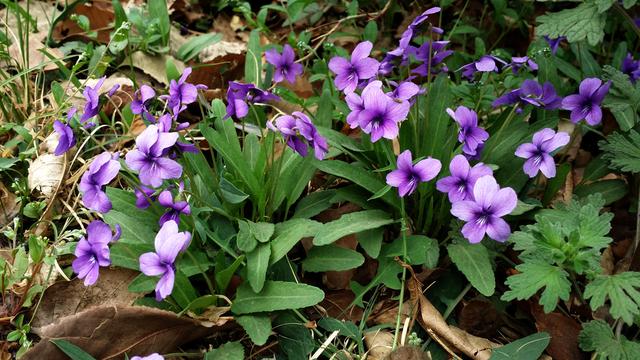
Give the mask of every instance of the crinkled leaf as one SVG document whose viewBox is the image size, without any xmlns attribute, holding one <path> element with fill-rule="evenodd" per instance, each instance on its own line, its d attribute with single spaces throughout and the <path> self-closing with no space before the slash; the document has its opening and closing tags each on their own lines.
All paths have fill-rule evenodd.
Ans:
<svg viewBox="0 0 640 360">
<path fill-rule="evenodd" d="M 640 272 L 624 272 L 613 275 L 601 275 L 597 277 L 586 286 L 584 294 L 585 299 L 590 299 L 590 305 L 593 311 L 603 305 L 608 298 L 611 303 L 610 312 L 613 317 L 622 319 L 626 323 L 631 325 L 634 319 L 640 312 L 640 282 Z"/>
<path fill-rule="evenodd" d="M 630 341 L 623 335 L 617 338 L 607 323 L 601 320 L 593 320 L 583 325 L 583 329 L 580 333 L 579 338 L 579 345 L 582 350 L 595 353 L 600 360 L 632 360 L 637 358 L 637 354 L 640 353 L 640 343 Z"/>
<path fill-rule="evenodd" d="M 615 132 L 609 135 L 606 140 L 599 142 L 600 147 L 604 152 L 603 158 L 609 161 L 611 167 L 626 172 L 640 173 L 640 134 L 634 130 L 630 130 L 626 135 L 619 132 Z"/>
<path fill-rule="evenodd" d="M 570 43 L 579 41 L 587 40 L 590 45 L 594 46 L 601 42 L 604 36 L 604 29 L 606 17 L 600 13 L 597 5 L 593 3 L 585 2 L 574 8 L 562 10 L 561 11 L 540 16 L 536 19 L 539 25 L 536 29 L 537 34 L 542 35 L 546 35 L 552 38 L 557 38 L 564 35 Z"/>
<path fill-rule="evenodd" d="M 520 273 L 507 278 L 506 284 L 510 287 L 509 291 L 505 292 L 501 299 L 505 301 L 511 301 L 515 299 L 522 300 L 528 299 L 538 292 L 539 290 L 544 288 L 539 302 L 543 307 L 545 312 L 548 313 L 554 310 L 559 299 L 568 301 L 571 289 L 571 283 L 568 279 L 568 273 L 560 267 L 540 262 L 526 262 L 515 267 Z"/>
</svg>

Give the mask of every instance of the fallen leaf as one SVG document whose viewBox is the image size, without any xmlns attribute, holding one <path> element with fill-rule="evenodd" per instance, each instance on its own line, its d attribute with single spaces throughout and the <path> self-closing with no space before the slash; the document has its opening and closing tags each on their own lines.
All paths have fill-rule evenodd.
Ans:
<svg viewBox="0 0 640 360">
<path fill-rule="evenodd" d="M 354 293 L 350 290 L 340 290 L 336 291 L 325 291 L 325 297 L 319 305 L 323 308 L 328 316 L 341 320 L 350 320 L 354 322 L 358 322 L 362 319 L 363 311 L 360 307 L 352 306 L 351 305 L 355 297 Z"/>
<path fill-rule="evenodd" d="M 130 62 L 126 61 L 123 63 L 132 63 L 134 67 L 142 71 L 160 83 L 167 85 L 169 84 L 166 73 L 166 63 L 168 59 L 171 59 L 180 73 L 184 72 L 185 64 L 169 55 L 152 56 L 142 51 L 137 51 L 131 55 Z M 188 82 L 195 83 L 191 76 Z"/>
<path fill-rule="evenodd" d="M 47 36 L 46 32 L 39 33 L 31 33 L 28 35 L 28 52 L 26 57 L 27 63 L 24 62 L 23 54 L 27 49 L 21 48 L 21 42 L 15 42 L 10 45 L 8 51 L 11 59 L 15 61 L 20 69 L 31 69 L 44 63 L 46 63 L 42 69 L 45 71 L 55 70 L 59 67 L 52 61 L 51 57 L 58 60 L 63 59 L 65 55 L 57 48 L 48 48 L 43 42 Z M 46 55 L 47 52 L 50 56 Z"/>
<path fill-rule="evenodd" d="M 56 156 L 50 153 L 46 153 L 39 156 L 31 162 L 28 172 L 28 186 L 31 191 L 38 191 L 46 198 L 51 197 L 57 188 L 64 175 L 65 164 L 64 155 L 60 156 Z"/>
<path fill-rule="evenodd" d="M 210 328 L 202 326 L 195 320 L 185 317 L 179 317 L 174 313 L 158 309 L 140 306 L 101 306 L 88 309 L 77 314 L 62 318 L 57 323 L 43 327 L 40 331 L 42 339 L 38 344 L 24 355 L 23 360 L 65 360 L 69 358 L 48 340 L 53 339 L 63 339 L 72 343 L 98 359 L 122 359 L 125 353 L 130 354 L 168 353 L 174 351 L 183 344 L 218 332 L 229 331 L 232 323 L 224 327 Z"/>
<path fill-rule="evenodd" d="M 245 43 L 225 41 L 224 40 L 208 46 L 201 51 L 199 55 L 200 62 L 204 63 L 215 60 L 229 54 L 234 54 L 241 55 L 245 53 L 247 48 Z"/>
<path fill-rule="evenodd" d="M 392 352 L 387 358 L 387 360 L 430 360 L 431 358 L 429 355 L 421 350 L 420 347 L 414 346 L 401 346 Z"/>
<path fill-rule="evenodd" d="M 574 319 L 558 312 L 554 312 L 546 314 L 538 304 L 532 304 L 532 315 L 535 317 L 536 327 L 539 332 L 548 332 L 551 336 L 551 340 L 546 352 L 554 359 L 584 359 L 585 357 L 578 347 L 578 337 L 581 330 L 581 325 Z"/>
<path fill-rule="evenodd" d="M 17 196 L 12 192 L 8 190 L 2 182 L 0 182 L 0 228 L 2 228 L 6 225 L 10 223 L 13 219 L 19 212 L 20 208 Z"/>
<path fill-rule="evenodd" d="M 245 56 L 240 54 L 227 54 L 209 61 L 202 63 L 198 63 L 198 67 L 195 67 L 189 79 L 190 82 L 196 84 L 204 84 L 210 89 L 226 89 L 229 81 L 233 81 L 242 78 L 244 72 Z"/>
<path fill-rule="evenodd" d="M 115 17 L 111 2 L 103 1 L 92 1 L 94 2 L 77 4 L 73 10 L 72 14 L 83 15 L 89 19 L 90 30 L 98 32 L 96 40 L 100 43 L 107 44 L 110 39 L 110 33 L 113 29 L 113 25 Z M 80 28 L 76 22 L 69 17 L 55 25 L 53 33 L 53 38 L 57 41 L 66 40 L 72 38 L 78 38 L 85 41 L 91 41 L 93 40 L 85 31 Z"/>
<path fill-rule="evenodd" d="M 388 331 L 381 331 L 369 332 L 364 334 L 364 340 L 366 345 L 368 349 L 366 358 L 369 360 L 379 360 L 386 359 L 391 352 L 394 337 L 392 333 Z"/>
<path fill-rule="evenodd" d="M 492 303 L 484 299 L 473 299 L 463 304 L 457 318 L 459 327 L 473 335 L 481 337 L 490 338 L 495 335 L 502 322 L 498 313 Z"/>
</svg>

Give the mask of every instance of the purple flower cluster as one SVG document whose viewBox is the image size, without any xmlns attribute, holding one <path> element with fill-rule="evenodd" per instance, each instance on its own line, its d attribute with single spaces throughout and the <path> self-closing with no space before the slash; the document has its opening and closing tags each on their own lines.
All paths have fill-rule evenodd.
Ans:
<svg viewBox="0 0 640 360">
<path fill-rule="evenodd" d="M 506 105 L 520 104 L 525 105 L 529 104 L 538 107 L 548 110 L 556 109 L 560 107 L 562 100 L 561 96 L 558 96 L 553 86 L 550 82 L 546 82 L 542 85 L 534 80 L 527 79 L 522 84 L 520 88 L 513 90 L 498 98 L 491 104 L 495 107 Z"/>
<path fill-rule="evenodd" d="M 296 77 L 303 73 L 303 68 L 302 64 L 295 63 L 295 53 L 293 49 L 290 45 L 286 44 L 283 48 L 282 54 L 278 53 L 275 49 L 266 50 L 265 55 L 266 61 L 275 67 L 273 78 L 276 84 L 285 80 L 291 84 L 295 83 Z"/>
<path fill-rule="evenodd" d="M 272 131 L 279 132 L 283 135 L 288 146 L 303 157 L 307 155 L 309 147 L 313 148 L 315 157 L 319 160 L 322 160 L 328 151 L 328 144 L 325 138 L 319 134 L 316 128 L 307 115 L 299 111 L 295 111 L 290 115 L 282 115 L 274 120 L 275 125 L 269 122 L 266 124 Z"/>
<path fill-rule="evenodd" d="M 524 57 L 512 57 L 512 61 L 511 62 L 508 66 L 512 68 L 512 73 L 517 74 L 520 69 L 526 66 L 527 67 L 531 70 L 536 71 L 538 70 L 538 65 L 531 59 L 527 56 L 522 56 Z"/>
<path fill-rule="evenodd" d="M 108 244 L 116 241 L 120 238 L 121 230 L 117 224 L 115 230 L 115 236 L 112 232 L 112 229 L 102 221 L 96 220 L 87 225 L 87 237 L 82 237 L 77 244 L 75 251 L 76 258 L 72 264 L 73 271 L 78 274 L 78 278 L 83 279 L 86 287 L 95 284 L 99 276 L 99 268 L 111 265 L 110 256 L 110 252 Z"/>
<path fill-rule="evenodd" d="M 553 129 L 546 128 L 536 132 L 533 136 L 532 143 L 525 143 L 520 145 L 516 150 L 515 155 L 522 158 L 527 159 L 524 164 L 523 171 L 529 176 L 534 178 L 540 170 L 547 178 L 553 178 L 556 174 L 556 170 L 555 163 L 550 153 L 569 143 L 570 138 L 569 134 L 562 132 L 556 133 Z"/>
<path fill-rule="evenodd" d="M 94 159 L 87 170 L 83 175 L 80 181 L 79 189 L 82 194 L 82 199 L 84 206 L 90 209 L 101 213 L 105 213 L 111 210 L 112 204 L 104 190 L 104 186 L 111 182 L 117 175 L 121 167 L 118 158 L 118 154 L 113 155 L 109 152 L 103 152 Z"/>
<path fill-rule="evenodd" d="M 478 118 L 476 112 L 463 106 L 459 106 L 455 111 L 449 108 L 446 109 L 447 112 L 458 124 L 460 128 L 458 135 L 458 141 L 463 144 L 463 153 L 472 158 L 478 156 L 484 145 L 484 142 L 489 138 L 489 134 L 482 128 L 478 126 Z"/>
<path fill-rule="evenodd" d="M 238 118 L 244 118 L 249 113 L 249 104 L 262 103 L 269 101 L 277 101 L 281 99 L 278 96 L 274 95 L 267 91 L 262 90 L 256 87 L 252 84 L 244 84 L 236 82 L 229 82 L 227 93 L 227 101 L 226 114 L 225 118 L 235 117 Z"/>
<path fill-rule="evenodd" d="M 441 170 L 441 163 L 438 159 L 429 158 L 421 160 L 414 165 L 412 159 L 412 155 L 410 150 L 406 150 L 397 157 L 397 169 L 389 173 L 386 178 L 387 184 L 393 187 L 397 187 L 400 198 L 412 194 L 417 188 L 420 183 L 429 181 L 435 178 Z"/>
</svg>

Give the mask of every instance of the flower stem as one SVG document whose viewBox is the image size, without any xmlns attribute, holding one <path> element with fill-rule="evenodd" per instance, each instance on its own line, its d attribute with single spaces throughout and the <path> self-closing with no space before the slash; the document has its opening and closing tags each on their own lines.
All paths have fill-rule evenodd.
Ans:
<svg viewBox="0 0 640 360">
<path fill-rule="evenodd" d="M 406 267 L 402 266 L 402 273 L 401 286 L 399 298 L 398 312 L 397 316 L 392 349 L 396 349 L 398 340 L 398 337 L 400 333 L 400 328 L 404 298 L 404 292 L 406 277 Z M 407 231 L 406 222 L 406 217 L 404 199 L 403 197 L 400 198 L 401 206 L 401 229 L 403 256 L 403 260 L 406 264 L 407 260 L 407 246 L 406 229 Z"/>
</svg>

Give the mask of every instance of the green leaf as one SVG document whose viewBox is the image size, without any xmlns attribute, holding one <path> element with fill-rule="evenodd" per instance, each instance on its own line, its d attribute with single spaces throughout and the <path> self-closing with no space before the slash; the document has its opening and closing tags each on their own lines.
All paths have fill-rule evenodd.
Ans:
<svg viewBox="0 0 640 360">
<path fill-rule="evenodd" d="M 220 359 L 231 360 L 243 360 L 245 357 L 244 352 L 244 348 L 240 342 L 227 342 L 219 347 L 205 353 L 204 360 L 216 360 Z"/>
<path fill-rule="evenodd" d="M 391 224 L 396 221 L 387 213 L 380 210 L 367 210 L 345 214 L 338 219 L 330 222 L 323 225 L 318 234 L 313 240 L 314 245 L 319 246 L 330 244 L 345 236 L 366 230 L 378 228 L 385 225 Z"/>
<path fill-rule="evenodd" d="M 550 343 L 551 337 L 547 332 L 539 332 L 512 342 L 504 346 L 492 349 L 490 360 L 537 360 L 543 353 L 546 348 Z"/>
<path fill-rule="evenodd" d="M 583 325 L 583 329 L 579 335 L 579 345 L 582 350 L 589 352 L 594 352 L 598 360 L 632 360 L 637 358 L 637 354 L 640 353 L 640 344 L 630 341 L 623 335 L 616 337 L 607 323 L 602 320 L 593 320 Z"/>
<path fill-rule="evenodd" d="M 275 320 L 274 325 L 274 329 L 278 334 L 278 340 L 281 350 L 285 353 L 287 360 L 305 360 L 309 359 L 309 354 L 317 347 L 317 343 L 311 335 L 311 330 L 306 327 L 297 317 L 290 312 L 282 312 Z"/>
<path fill-rule="evenodd" d="M 271 223 L 263 222 L 253 223 L 255 222 L 248 221 L 249 227 L 251 233 L 255 238 L 257 240 L 262 243 L 265 243 L 269 241 L 274 233 L 275 225 Z"/>
<path fill-rule="evenodd" d="M 249 336 L 254 344 L 260 346 L 264 345 L 267 341 L 272 331 L 271 320 L 269 314 L 251 314 L 249 315 L 243 315 L 235 317 L 235 321 L 242 326 Z"/>
<path fill-rule="evenodd" d="M 222 40 L 222 34 L 216 33 L 208 33 L 192 37 L 179 48 L 177 52 L 177 58 L 183 61 L 187 62 L 193 59 L 204 49 L 210 45 L 214 44 Z"/>
<path fill-rule="evenodd" d="M 355 235 L 359 244 L 365 251 L 369 256 L 375 259 L 379 256 L 383 241 L 384 233 L 384 229 L 376 229 L 366 230 Z"/>
<path fill-rule="evenodd" d="M 605 141 L 598 142 L 600 147 L 605 152 L 603 158 L 609 162 L 611 167 L 626 172 L 640 173 L 640 134 L 634 130 L 630 130 L 627 135 L 617 132 L 610 134 Z"/>
<path fill-rule="evenodd" d="M 316 221 L 307 219 L 294 219 L 276 224 L 275 231 L 275 238 L 270 242 L 271 248 L 271 252 L 270 265 L 275 263 L 285 256 L 302 238 L 315 236 L 322 226 L 322 224 Z"/>
<path fill-rule="evenodd" d="M 439 257 L 439 248 L 438 243 L 436 240 L 423 235 L 410 235 L 406 237 L 407 255 L 407 262 L 412 265 L 424 265 L 429 268 L 436 268 Z M 382 253 L 383 256 L 389 257 L 402 256 L 403 254 L 403 240 L 401 236 L 391 243 L 384 246 Z"/>
<path fill-rule="evenodd" d="M 16 157 L 12 158 L 0 158 L 0 171 L 8 169 L 12 167 L 15 163 L 19 161 L 20 160 Z"/>
<path fill-rule="evenodd" d="M 295 211 L 293 218 L 310 218 L 317 215 L 330 207 L 335 202 L 331 200 L 335 197 L 336 191 L 331 189 L 332 190 L 317 191 L 310 194 L 300 200 L 297 205 Z"/>
<path fill-rule="evenodd" d="M 314 246 L 309 252 L 306 259 L 302 261 L 303 269 L 308 272 L 341 271 L 356 268 L 363 264 L 365 259 L 361 254 L 353 250 L 341 247 L 330 245 L 325 246 Z"/>
<path fill-rule="evenodd" d="M 528 299 L 538 292 L 539 289 L 545 288 L 539 302 L 543 307 L 546 314 L 553 311 L 557 305 L 559 299 L 564 300 L 568 300 L 571 292 L 571 283 L 568 279 L 568 273 L 563 269 L 557 266 L 539 262 L 526 262 L 515 267 L 520 273 L 508 277 L 506 283 L 511 288 L 500 298 L 505 301 L 511 301 L 515 299 L 522 300 Z"/>
<path fill-rule="evenodd" d="M 271 248 L 269 244 L 261 244 L 252 251 L 247 254 L 247 278 L 254 292 L 260 292 L 262 289 L 265 281 L 269 263 L 269 259 L 271 254 Z"/>
<path fill-rule="evenodd" d="M 586 39 L 590 45 L 594 46 L 601 42 L 604 36 L 604 29 L 606 17 L 598 11 L 598 6 L 592 3 L 584 2 L 574 8 L 562 10 L 561 11 L 540 16 L 536 19 L 539 24 L 536 29 L 536 33 L 541 36 L 546 35 L 552 38 L 557 38 L 564 35 L 570 43 L 578 42 Z"/>
<path fill-rule="evenodd" d="M 30 202 L 26 204 L 23 210 L 23 215 L 30 218 L 34 219 L 38 219 L 39 218 L 46 207 L 46 202 L 42 201 L 33 201 L 35 202 Z"/>
<path fill-rule="evenodd" d="M 136 293 L 146 293 L 150 292 L 154 290 L 158 279 L 155 277 L 150 277 L 144 274 L 140 274 L 135 278 L 134 278 L 128 286 L 128 291 Z"/>
<path fill-rule="evenodd" d="M 163 46 L 167 46 L 169 42 L 170 24 L 170 20 L 168 12 L 168 8 L 166 0 L 149 0 L 147 4 L 149 13 L 150 19 L 157 19 L 159 22 L 159 28 Z"/>
<path fill-rule="evenodd" d="M 447 245 L 448 254 L 451 259 L 474 287 L 482 294 L 486 296 L 491 296 L 495 291 L 495 277 L 491 263 L 491 259 L 487 250 L 482 244 L 471 244 L 465 241 L 461 241 L 458 243 Z"/>
<path fill-rule="evenodd" d="M 366 41 L 370 41 L 371 43 L 375 43 L 377 38 L 378 33 L 378 29 L 377 22 L 375 21 L 369 21 L 365 27 L 363 33 L 363 39 Z"/>
<path fill-rule="evenodd" d="M 198 295 L 196 290 L 190 282 L 187 276 L 185 276 L 181 271 L 176 271 L 175 276 L 175 281 L 173 290 L 171 296 L 178 304 L 182 309 L 187 308 L 194 300 L 198 298 Z"/>
<path fill-rule="evenodd" d="M 64 339 L 54 339 L 49 341 L 55 345 L 63 352 L 73 360 L 95 360 L 95 358 L 77 346 Z"/>
<path fill-rule="evenodd" d="M 628 193 L 627 185 L 625 181 L 618 179 L 607 179 L 605 180 L 596 181 L 588 184 L 582 184 L 575 187 L 574 194 L 580 197 L 585 197 L 592 194 L 600 194 L 605 200 L 605 206 L 623 198 Z"/>
<path fill-rule="evenodd" d="M 216 266 L 215 278 L 217 287 L 220 291 L 225 292 L 232 277 L 235 272 L 245 259 L 244 255 L 243 255 L 235 259 L 233 263 L 224 269 L 218 269 Z"/>
<path fill-rule="evenodd" d="M 262 63 L 261 59 L 262 55 L 262 47 L 260 43 L 260 29 L 255 29 L 250 34 L 247 48 L 245 64 L 245 82 L 254 84 L 261 89 L 261 83 Z"/>
<path fill-rule="evenodd" d="M 253 292 L 247 283 L 243 283 L 238 289 L 231 310 L 236 314 L 241 314 L 303 308 L 317 304 L 324 298 L 324 292 L 317 288 L 309 285 L 290 282 L 276 281 L 266 281 L 261 292 L 257 293 Z"/>
<path fill-rule="evenodd" d="M 606 299 L 609 299 L 611 303 L 610 312 L 614 319 L 621 319 L 629 325 L 632 325 L 634 320 L 640 312 L 640 291 L 637 290 L 640 288 L 640 273 L 629 271 L 613 275 L 601 275 L 597 277 L 585 287 L 584 295 L 585 299 L 591 298 L 590 305 L 593 311 L 595 311 L 604 304 Z"/>
<path fill-rule="evenodd" d="M 108 47 L 112 54 L 118 54 L 124 50 L 127 46 L 129 41 L 129 37 L 130 23 L 125 22 L 120 26 L 116 30 L 112 35 Z"/>
<path fill-rule="evenodd" d="M 246 253 L 253 251 L 257 245 L 257 241 L 254 236 L 251 232 L 248 222 L 243 220 L 238 220 L 239 231 L 238 231 L 236 239 L 236 244 L 239 249 Z"/>
</svg>

